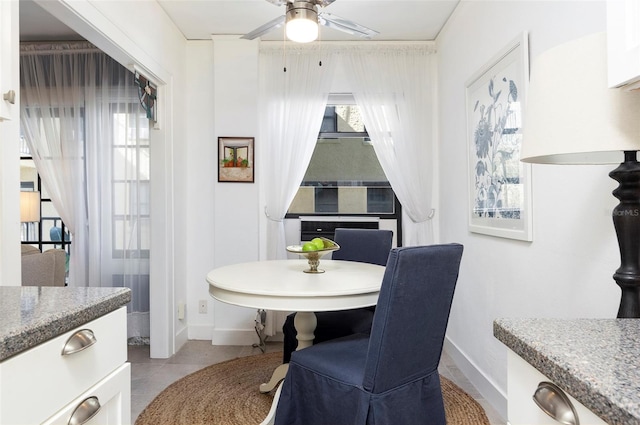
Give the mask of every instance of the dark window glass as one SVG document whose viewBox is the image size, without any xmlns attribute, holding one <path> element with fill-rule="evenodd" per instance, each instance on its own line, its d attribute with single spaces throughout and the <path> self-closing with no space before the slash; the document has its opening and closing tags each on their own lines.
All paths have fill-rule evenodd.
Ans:
<svg viewBox="0 0 640 425">
<path fill-rule="evenodd" d="M 380 188 L 372 187 L 367 188 L 367 213 L 376 213 L 380 214 L 385 213 L 389 214 L 394 212 L 394 193 L 390 187 L 382 187 Z"/>
<path fill-rule="evenodd" d="M 335 110 L 335 106 L 328 106 L 325 110 L 322 123 L 320 132 L 337 132 L 337 119 Z"/>
<path fill-rule="evenodd" d="M 316 206 L 315 211 L 325 213 L 337 213 L 339 209 L 338 208 L 338 189 L 334 187 L 315 187 L 315 204 Z"/>
</svg>

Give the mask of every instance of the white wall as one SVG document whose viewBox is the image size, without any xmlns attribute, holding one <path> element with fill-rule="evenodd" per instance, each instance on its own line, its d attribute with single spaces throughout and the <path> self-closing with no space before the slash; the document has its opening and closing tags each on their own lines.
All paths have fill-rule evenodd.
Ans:
<svg viewBox="0 0 640 425">
<path fill-rule="evenodd" d="M 194 235 L 193 243 L 187 247 L 187 260 L 188 264 L 186 279 L 188 290 L 187 299 L 183 300 L 186 304 L 185 320 L 189 327 L 188 335 L 190 339 L 211 339 L 213 324 L 213 301 L 207 292 L 205 276 L 213 264 L 215 239 L 214 194 L 214 185 L 217 178 L 217 170 L 215 166 L 215 159 L 217 154 L 214 136 L 213 104 L 214 102 L 213 55 L 212 41 L 192 41 L 187 43 L 186 65 L 188 81 L 196 83 L 188 85 L 188 96 L 191 100 L 187 106 L 187 126 L 189 132 L 184 144 L 189 160 L 188 185 L 188 202 L 190 206 L 190 212 L 186 230 L 188 235 Z M 207 314 L 198 314 L 198 304 L 199 300 L 205 300 L 208 306 Z"/>
<path fill-rule="evenodd" d="M 523 31 L 529 32 L 530 62 L 535 67 L 536 56 L 547 49 L 569 40 L 605 29 L 605 4 L 599 1 L 472 1 L 461 3 L 438 38 L 439 63 L 441 240 L 460 242 L 465 248 L 459 279 L 450 319 L 446 346 L 482 393 L 506 418 L 506 348 L 492 336 L 492 321 L 499 317 L 616 317 L 620 293 L 611 276 L 619 265 L 618 250 L 610 212 L 617 202 L 610 193 L 617 184 L 607 176 L 612 166 L 563 166 L 533 165 L 533 242 L 523 242 L 470 233 L 467 229 L 468 194 L 467 145 L 465 122 L 465 82 L 485 63 Z"/>
<path fill-rule="evenodd" d="M 188 176 L 189 214 L 187 231 L 189 236 L 187 276 L 186 280 L 188 288 L 187 317 L 190 339 L 211 340 L 213 344 L 229 344 L 248 345 L 258 341 L 252 326 L 256 310 L 224 304 L 212 299 L 208 292 L 206 275 L 211 269 L 229 264 L 259 260 L 259 209 L 258 204 L 259 174 L 254 175 L 255 183 L 242 183 L 218 182 L 218 137 L 255 137 L 256 167 L 260 167 L 259 151 L 265 147 L 257 137 L 258 113 L 258 41 L 240 40 L 238 36 L 215 36 L 213 41 L 190 41 L 187 48 L 188 97 L 194 101 L 188 104 L 188 134 L 187 143 L 189 162 L 186 172 Z M 198 313 L 198 302 L 204 299 L 208 306 L 207 314 Z"/>
</svg>

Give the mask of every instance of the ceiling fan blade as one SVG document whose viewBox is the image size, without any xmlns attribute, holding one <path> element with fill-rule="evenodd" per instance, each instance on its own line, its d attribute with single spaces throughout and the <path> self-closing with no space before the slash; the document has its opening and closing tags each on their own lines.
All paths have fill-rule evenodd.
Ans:
<svg viewBox="0 0 640 425">
<path fill-rule="evenodd" d="M 285 22 L 285 17 L 286 16 L 282 15 L 274 19 L 246 34 L 241 37 L 241 39 L 245 39 L 252 40 L 261 36 L 275 29 L 279 28 L 283 26 Z"/>
<path fill-rule="evenodd" d="M 273 4 L 277 6 L 281 6 L 287 3 L 287 0 L 265 0 L 272 4 Z"/>
<path fill-rule="evenodd" d="M 321 7 L 325 7 L 333 3 L 336 0 L 317 0 L 317 2 Z M 270 1 L 272 0 L 268 0 L 266 1 Z"/>
<path fill-rule="evenodd" d="M 319 24 L 342 31 L 347 33 L 369 39 L 378 34 L 379 32 L 332 14 L 326 13 L 320 13 L 318 16 Z"/>
</svg>

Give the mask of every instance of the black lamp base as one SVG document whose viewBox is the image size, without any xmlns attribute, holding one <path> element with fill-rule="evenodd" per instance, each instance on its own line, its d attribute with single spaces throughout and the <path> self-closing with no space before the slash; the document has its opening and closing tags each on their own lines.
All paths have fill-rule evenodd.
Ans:
<svg viewBox="0 0 640 425">
<path fill-rule="evenodd" d="M 616 169 L 609 173 L 610 177 L 619 182 L 619 186 L 611 193 L 621 202 L 613 209 L 613 220 L 618 240 L 621 260 L 621 265 L 614 274 L 613 278 L 622 290 L 621 300 L 617 316 L 619 318 L 640 318 L 640 164 L 637 160 L 637 151 L 624 151 L 625 159 Z"/>
</svg>

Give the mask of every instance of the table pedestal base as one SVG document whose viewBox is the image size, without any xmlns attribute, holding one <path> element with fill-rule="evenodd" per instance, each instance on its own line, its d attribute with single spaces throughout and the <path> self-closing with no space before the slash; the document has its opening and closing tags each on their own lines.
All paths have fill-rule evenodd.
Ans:
<svg viewBox="0 0 640 425">
<path fill-rule="evenodd" d="M 311 312 L 297 312 L 294 319 L 294 325 L 296 329 L 298 343 L 296 351 L 311 346 L 315 337 L 314 333 L 317 323 L 317 319 L 315 313 Z M 267 393 L 271 391 L 283 381 L 288 370 L 289 365 L 285 363 L 277 367 L 272 374 L 269 382 L 261 384 L 259 388 L 261 393 Z M 274 423 L 276 409 L 282 386 L 281 384 L 277 390 L 270 410 L 266 418 L 260 425 L 269 425 Z"/>
<path fill-rule="evenodd" d="M 260 393 L 267 393 L 273 390 L 285 377 L 288 370 L 288 364 L 282 364 L 275 369 L 269 381 L 269 382 L 261 384 L 259 387 Z"/>
<path fill-rule="evenodd" d="M 297 312 L 294 318 L 294 325 L 297 332 L 297 338 L 298 342 L 296 350 L 299 350 L 311 346 L 315 337 L 314 332 L 317 325 L 317 318 L 314 312 Z"/>
</svg>

